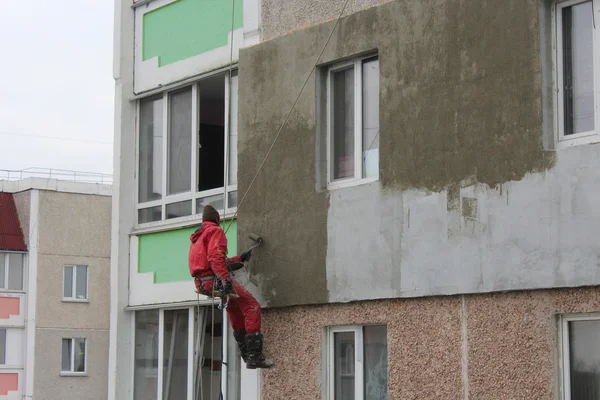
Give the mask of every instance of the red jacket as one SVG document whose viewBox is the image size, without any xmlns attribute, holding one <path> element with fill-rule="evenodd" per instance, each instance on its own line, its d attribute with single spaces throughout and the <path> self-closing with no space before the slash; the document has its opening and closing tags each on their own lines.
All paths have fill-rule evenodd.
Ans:
<svg viewBox="0 0 600 400">
<path fill-rule="evenodd" d="M 231 278 L 227 267 L 227 262 L 241 262 L 240 256 L 237 256 L 227 259 L 227 240 L 224 232 L 216 223 L 210 222 L 203 222 L 199 229 L 194 232 L 190 237 L 191 243 L 189 254 L 189 269 L 192 277 L 201 277 L 214 274 L 221 280 L 227 280 Z"/>
</svg>

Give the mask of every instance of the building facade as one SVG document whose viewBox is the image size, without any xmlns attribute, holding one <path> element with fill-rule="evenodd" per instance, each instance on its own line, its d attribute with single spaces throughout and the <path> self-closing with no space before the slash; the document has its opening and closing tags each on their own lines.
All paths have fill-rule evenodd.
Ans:
<svg viewBox="0 0 600 400">
<path fill-rule="evenodd" d="M 232 3 L 156 0 L 117 5 L 115 45 L 116 110 L 115 175 L 109 399 L 199 399 L 201 358 L 226 362 L 219 377 L 224 399 L 437 399 L 502 398 L 585 399 L 600 394 L 600 259 L 598 199 L 600 195 L 600 145 L 598 35 L 595 25 L 600 9 L 590 1 L 514 0 L 504 1 L 438 0 L 426 1 L 390 0 L 236 1 Z M 196 299 L 187 270 L 187 238 L 199 221 L 198 214 L 206 203 L 216 204 L 226 217 L 231 253 L 247 245 L 250 232 L 265 239 L 252 260 L 246 285 L 262 303 L 266 353 L 277 364 L 272 370 L 250 373 L 241 366 L 225 322 L 220 344 L 211 339 L 212 349 L 222 348 L 223 359 L 202 355 L 205 319 L 212 309 L 206 299 Z M 178 373 L 171 362 L 178 350 L 168 342 L 178 328 L 187 347 L 181 347 Z M 186 392 L 172 392 L 174 381 Z"/>
<path fill-rule="evenodd" d="M 3 216 L 0 241 L 1 275 L 0 284 L 0 400 L 73 398 L 94 400 L 106 398 L 108 373 L 110 245 L 111 207 L 111 186 L 50 179 L 29 178 L 16 181 L 0 180 L 0 209 Z"/>
</svg>

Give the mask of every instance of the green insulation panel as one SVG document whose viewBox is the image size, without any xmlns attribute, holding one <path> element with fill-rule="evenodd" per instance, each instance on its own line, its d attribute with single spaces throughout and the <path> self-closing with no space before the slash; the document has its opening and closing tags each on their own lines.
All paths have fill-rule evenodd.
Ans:
<svg viewBox="0 0 600 400">
<path fill-rule="evenodd" d="M 159 67 L 170 64 L 228 45 L 228 36 L 232 26 L 232 0 L 178 0 L 143 15 L 142 57 L 144 61 L 157 57 Z M 243 0 L 234 0 L 235 14 L 233 20 L 233 28 L 237 29 L 243 27 Z"/>
<path fill-rule="evenodd" d="M 143 273 L 154 272 L 154 283 L 164 283 L 185 281 L 191 279 L 188 266 L 188 256 L 190 245 L 190 237 L 197 227 L 188 228 L 142 235 L 139 236 L 138 257 L 138 272 Z M 234 220 L 228 230 L 226 235 L 228 240 L 228 256 L 230 257 L 237 254 L 237 248 L 236 221 Z M 229 226 L 230 221 L 225 221 L 220 224 L 224 230 Z"/>
</svg>

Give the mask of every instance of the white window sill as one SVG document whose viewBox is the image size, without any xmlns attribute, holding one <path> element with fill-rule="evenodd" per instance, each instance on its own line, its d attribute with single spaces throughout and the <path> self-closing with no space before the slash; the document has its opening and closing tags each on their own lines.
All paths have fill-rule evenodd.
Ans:
<svg viewBox="0 0 600 400">
<path fill-rule="evenodd" d="M 131 234 L 134 235 L 159 232 L 194 226 L 200 225 L 202 221 L 202 215 L 200 214 L 178 218 L 147 223 L 139 224 L 132 230 Z M 234 216 L 237 209 L 229 209 L 227 213 L 223 216 L 221 211 L 222 218 L 221 221 L 231 220 Z"/>
<path fill-rule="evenodd" d="M 65 303 L 88 303 L 90 302 L 89 299 L 80 299 L 66 298 L 62 298 L 62 300 L 61 301 Z"/>
<path fill-rule="evenodd" d="M 600 143 L 600 134 L 593 133 L 591 134 L 587 134 L 571 135 L 563 137 L 557 142 L 556 146 L 556 150 L 560 150 L 580 145 L 586 145 L 591 144 Z"/>
<path fill-rule="evenodd" d="M 12 294 L 23 295 L 27 293 L 23 290 L 17 290 L 0 288 L 0 293 L 7 294 Z"/>
<path fill-rule="evenodd" d="M 61 371 L 59 375 L 62 377 L 86 377 L 88 376 L 87 372 L 69 372 Z"/>
<path fill-rule="evenodd" d="M 373 183 L 378 181 L 380 179 L 377 177 L 373 178 L 353 179 L 347 179 L 333 182 L 329 183 L 327 188 L 330 190 L 333 190 L 345 188 L 357 186 Z"/>
</svg>

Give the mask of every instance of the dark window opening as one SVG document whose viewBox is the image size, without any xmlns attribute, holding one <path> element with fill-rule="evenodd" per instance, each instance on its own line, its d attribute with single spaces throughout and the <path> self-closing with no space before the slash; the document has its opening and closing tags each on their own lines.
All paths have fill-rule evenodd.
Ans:
<svg viewBox="0 0 600 400">
<path fill-rule="evenodd" d="M 199 160 L 198 165 L 198 191 L 203 191 L 222 187 L 224 186 L 225 144 L 225 82 L 222 75 L 202 80 L 199 85 L 199 143 L 198 156 Z"/>
</svg>

